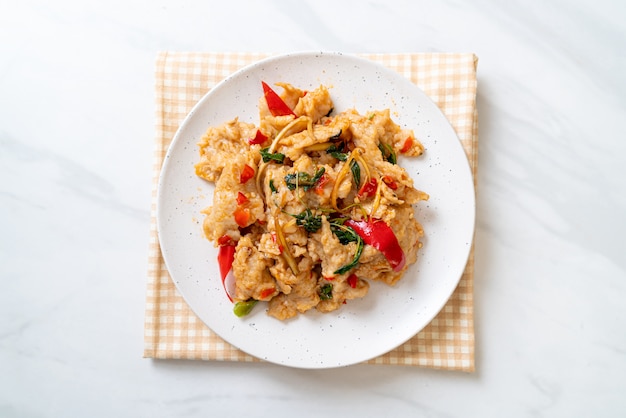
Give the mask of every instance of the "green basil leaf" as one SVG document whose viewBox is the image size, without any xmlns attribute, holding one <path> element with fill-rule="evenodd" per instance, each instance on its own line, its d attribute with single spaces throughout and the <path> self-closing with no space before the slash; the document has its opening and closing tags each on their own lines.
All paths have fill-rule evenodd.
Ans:
<svg viewBox="0 0 626 418">
<path fill-rule="evenodd" d="M 323 285 L 322 285 L 320 289 L 319 294 L 321 300 L 328 300 L 332 299 L 332 292 L 333 286 L 331 283 L 327 283 Z"/>
<path fill-rule="evenodd" d="M 269 153 L 269 147 L 262 149 L 259 151 L 262 157 L 264 163 L 265 162 L 266 163 L 273 160 L 279 163 L 283 163 L 285 156 L 284 154 L 280 153 Z"/>
<path fill-rule="evenodd" d="M 384 160 L 389 162 L 392 164 L 397 164 L 397 158 L 396 154 L 393 149 L 390 145 L 382 142 L 380 142 L 378 146 L 379 150 L 380 150 Z"/>
<path fill-rule="evenodd" d="M 354 160 L 352 160 L 351 163 L 350 167 L 355 185 L 358 191 L 360 184 L 360 167 L 358 163 Z"/>
<path fill-rule="evenodd" d="M 353 260 L 349 263 L 336 270 L 333 274 L 338 274 L 338 275 L 346 273 L 352 269 L 357 265 L 361 255 L 363 251 L 364 245 L 362 238 L 358 235 L 357 249 Z"/>
</svg>

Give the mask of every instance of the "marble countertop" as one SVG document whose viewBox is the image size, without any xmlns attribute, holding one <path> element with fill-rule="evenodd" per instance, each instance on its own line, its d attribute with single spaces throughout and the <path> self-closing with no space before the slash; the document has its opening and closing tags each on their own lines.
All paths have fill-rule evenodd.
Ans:
<svg viewBox="0 0 626 418">
<path fill-rule="evenodd" d="M 626 3 L 608 0 L 490 2 L 342 1 L 124 1 L 94 2 L 27 0 L 0 4 L 0 270 L 4 288 L 0 295 L 0 417 L 281 416 L 291 412 L 299 416 L 558 417 L 617 417 L 626 415 L 626 170 L 626 143 L 623 121 L 626 116 Z M 478 103 L 480 130 L 475 286 L 476 372 L 470 374 L 411 367 L 362 365 L 330 370 L 300 370 L 273 365 L 188 361 L 155 361 L 142 358 L 154 120 L 154 73 L 156 52 L 161 50 L 286 52 L 304 50 L 356 52 L 474 52 L 478 57 Z"/>
</svg>

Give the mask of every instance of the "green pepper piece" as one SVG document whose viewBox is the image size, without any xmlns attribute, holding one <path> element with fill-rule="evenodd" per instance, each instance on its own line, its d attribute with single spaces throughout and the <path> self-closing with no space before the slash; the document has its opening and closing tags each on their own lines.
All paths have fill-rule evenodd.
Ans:
<svg viewBox="0 0 626 418">
<path fill-rule="evenodd" d="M 233 310 L 234 314 L 238 317 L 242 317 L 247 315 L 251 312 L 254 307 L 258 302 L 257 300 L 247 300 L 249 301 L 239 302 L 235 303 Z"/>
</svg>

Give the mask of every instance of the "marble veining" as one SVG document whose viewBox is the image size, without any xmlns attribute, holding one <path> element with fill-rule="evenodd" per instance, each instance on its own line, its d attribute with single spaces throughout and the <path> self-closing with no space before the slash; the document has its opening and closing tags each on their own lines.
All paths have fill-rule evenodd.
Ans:
<svg viewBox="0 0 626 418">
<path fill-rule="evenodd" d="M 0 276 L 0 417 L 222 416 L 243 414 L 247 417 L 294 414 L 301 416 L 551 417 L 623 417 L 626 413 L 626 262 L 623 238 L 626 234 L 626 145 L 623 121 L 626 114 L 626 3 L 614 0 L 428 2 L 404 0 L 267 2 L 135 1 L 86 2 L 27 0 L 0 4 Z M 256 363 L 153 361 L 141 358 L 154 138 L 154 67 L 157 50 L 274 51 L 330 50 L 351 53 L 384 52 L 474 52 L 478 57 L 479 153 L 475 281 L 476 373 L 466 374 L 416 368 L 362 365 L 336 370 L 300 370 Z"/>
</svg>

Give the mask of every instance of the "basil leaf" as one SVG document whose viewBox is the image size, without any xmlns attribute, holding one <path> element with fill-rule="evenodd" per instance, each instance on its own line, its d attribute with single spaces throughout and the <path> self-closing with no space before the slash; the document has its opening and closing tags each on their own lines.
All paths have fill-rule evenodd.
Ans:
<svg viewBox="0 0 626 418">
<path fill-rule="evenodd" d="M 356 161 L 352 159 L 350 167 L 355 185 L 358 191 L 359 188 L 360 182 L 360 167 Z"/>
<path fill-rule="evenodd" d="M 322 285 L 319 292 L 319 296 L 321 300 L 328 300 L 332 299 L 332 291 L 333 287 L 331 283 L 327 283 L 323 285 Z"/>
<path fill-rule="evenodd" d="M 334 135 L 329 138 L 329 141 L 332 142 L 339 140 L 342 133 L 342 129 L 340 129 L 338 133 Z"/>
<path fill-rule="evenodd" d="M 325 168 L 321 167 L 312 178 L 309 173 L 304 172 L 292 173 L 288 174 L 284 177 L 286 185 L 290 190 L 294 190 L 298 187 L 302 187 L 306 192 L 315 186 L 315 185 L 325 173 Z"/>
<path fill-rule="evenodd" d="M 353 228 L 346 226 L 343 223 L 349 218 L 334 218 L 329 221 L 331 230 L 339 240 L 341 244 L 345 245 L 351 242 L 357 242 L 357 249 L 352 261 L 336 270 L 333 274 L 342 274 L 346 273 L 356 266 L 361 256 L 364 247 L 364 243 L 362 239 Z"/>
<path fill-rule="evenodd" d="M 279 163 L 283 163 L 285 156 L 284 154 L 280 153 L 268 153 L 269 147 L 266 148 L 262 149 L 259 151 L 262 157 L 264 163 L 265 162 L 266 163 L 272 160 L 275 161 Z"/>
<path fill-rule="evenodd" d="M 321 228 L 322 222 L 322 217 L 313 215 L 312 211 L 308 208 L 301 213 L 297 215 L 292 215 L 296 220 L 296 224 L 303 227 L 308 232 L 313 233 L 317 231 Z"/>
<path fill-rule="evenodd" d="M 364 244 L 362 238 L 358 235 L 357 245 L 357 249 L 353 260 L 349 263 L 336 270 L 333 274 L 342 274 L 346 273 L 352 269 L 357 265 L 363 250 Z"/>
<path fill-rule="evenodd" d="M 359 236 L 352 228 L 342 224 L 349 218 L 334 218 L 329 221 L 331 229 L 333 233 L 339 240 L 341 244 L 345 245 L 351 242 L 358 242 Z"/>
<path fill-rule="evenodd" d="M 378 146 L 379 150 L 380 150 L 384 160 L 389 162 L 392 164 L 397 164 L 397 158 L 396 154 L 391 146 L 385 143 L 381 142 L 380 142 Z"/>
<path fill-rule="evenodd" d="M 343 152 L 343 144 L 339 144 L 340 146 L 336 145 L 338 144 L 333 144 L 328 149 L 327 147 L 326 152 L 333 157 L 341 161 L 346 161 L 348 157 L 348 153 Z M 341 135 L 341 130 L 340 133 L 336 135 Z M 331 141 L 334 137 L 334 135 L 331 139 Z"/>
</svg>

